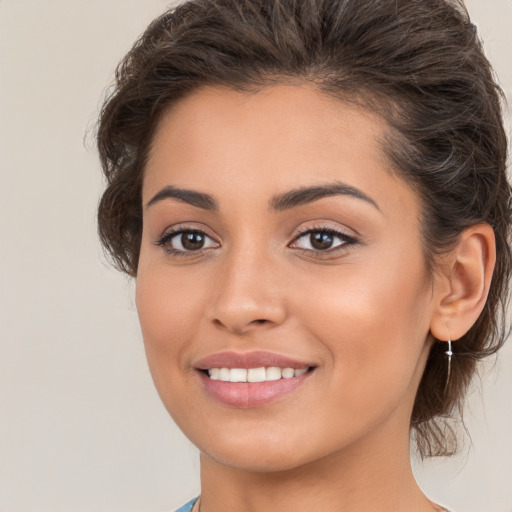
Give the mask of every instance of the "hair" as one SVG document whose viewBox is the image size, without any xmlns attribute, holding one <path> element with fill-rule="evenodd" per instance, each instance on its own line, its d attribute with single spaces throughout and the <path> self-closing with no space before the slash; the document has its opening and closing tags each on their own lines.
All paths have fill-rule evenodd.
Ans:
<svg viewBox="0 0 512 512">
<path fill-rule="evenodd" d="M 410 419 L 420 456 L 448 455 L 455 452 L 456 436 L 447 419 L 462 411 L 464 395 L 477 368 L 477 361 L 496 352 L 506 340 L 506 311 L 512 266 L 511 237 L 511 190 L 506 177 L 507 143 L 501 112 L 502 94 L 462 1 L 430 0 L 190 0 L 163 14 L 152 22 L 118 66 L 114 86 L 107 95 L 100 117 L 97 140 L 101 162 L 107 184 L 98 209 L 99 237 L 117 269 L 136 277 L 142 229 L 141 189 L 144 169 L 155 130 L 164 110 L 200 87 L 215 86 L 248 91 L 279 83 L 305 83 L 344 101 L 354 101 L 380 114 L 387 122 L 389 133 L 382 147 L 394 170 L 418 193 L 422 206 L 421 230 L 426 267 L 432 277 L 438 256 L 453 247 L 466 227 L 487 222 L 495 232 L 497 260 L 486 305 L 474 326 L 455 344 L 449 388 L 445 389 L 447 367 L 444 343 L 433 344 Z"/>
</svg>

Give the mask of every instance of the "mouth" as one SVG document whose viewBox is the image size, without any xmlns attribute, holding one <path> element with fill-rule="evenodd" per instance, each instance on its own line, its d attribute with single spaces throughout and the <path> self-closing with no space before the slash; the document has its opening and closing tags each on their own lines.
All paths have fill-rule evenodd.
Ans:
<svg viewBox="0 0 512 512">
<path fill-rule="evenodd" d="M 264 406 L 284 398 L 303 386 L 315 372 L 317 366 L 308 362 L 297 361 L 286 356 L 266 352 L 238 353 L 227 352 L 213 355 L 199 361 L 194 366 L 208 396 L 218 402 L 229 407 L 245 409 Z"/>
<path fill-rule="evenodd" d="M 295 369 L 290 367 L 283 368 L 274 366 L 269 367 L 245 368 L 210 368 L 201 371 L 212 380 L 218 380 L 223 382 L 240 383 L 249 383 L 270 382 L 285 379 L 289 379 L 300 376 L 311 370 L 315 367 L 308 367 Z"/>
</svg>

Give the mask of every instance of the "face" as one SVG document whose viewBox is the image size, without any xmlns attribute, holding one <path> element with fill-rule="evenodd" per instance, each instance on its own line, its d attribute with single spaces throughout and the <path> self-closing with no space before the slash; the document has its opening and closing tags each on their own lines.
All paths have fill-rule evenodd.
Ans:
<svg viewBox="0 0 512 512">
<path fill-rule="evenodd" d="M 391 171 L 380 147 L 387 127 L 377 116 L 324 95 L 312 87 L 280 85 L 251 94 L 207 87 L 182 100 L 165 114 L 156 132 L 143 183 L 143 232 L 137 280 L 137 306 L 150 369 L 160 397 L 177 424 L 209 460 L 235 468 L 260 471 L 296 468 L 326 457 L 336 457 L 365 447 L 407 442 L 411 410 L 430 344 L 429 325 L 432 314 L 432 288 L 426 273 L 419 232 L 419 200 L 411 188 Z"/>
</svg>

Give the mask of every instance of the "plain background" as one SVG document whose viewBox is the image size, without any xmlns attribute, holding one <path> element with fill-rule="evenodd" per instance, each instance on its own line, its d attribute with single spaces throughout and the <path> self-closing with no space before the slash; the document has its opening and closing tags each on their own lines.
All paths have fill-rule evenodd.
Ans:
<svg viewBox="0 0 512 512">
<path fill-rule="evenodd" d="M 92 133 L 105 88 L 112 80 L 115 65 L 149 21 L 171 4 L 162 0 L 0 0 L 0 236 L 0 511 L 5 512 L 143 512 L 172 510 L 199 492 L 197 453 L 168 417 L 157 397 L 146 364 L 133 299 L 133 283 L 107 267 L 96 237 L 95 211 L 102 184 Z M 415 465 L 418 478 L 428 495 L 458 512 L 512 512 L 512 347 L 510 342 L 497 360 L 484 364 L 482 383 L 469 396 L 466 418 L 472 441 L 467 440 L 461 457 Z M 468 0 L 468 6 L 507 95 L 512 99 L 511 37 L 512 0 Z"/>
</svg>

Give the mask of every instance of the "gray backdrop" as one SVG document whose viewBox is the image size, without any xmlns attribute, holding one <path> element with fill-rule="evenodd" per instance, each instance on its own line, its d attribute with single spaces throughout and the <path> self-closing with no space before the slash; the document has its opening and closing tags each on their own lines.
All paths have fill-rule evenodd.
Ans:
<svg viewBox="0 0 512 512">
<path fill-rule="evenodd" d="M 91 135 L 103 91 L 112 78 L 115 65 L 152 18 L 164 10 L 170 2 L 161 0 L 0 0 L 0 236 L 0 512 L 118 512 L 141 512 L 173 510 L 198 492 L 198 454 L 169 419 L 156 395 L 146 366 L 133 299 L 133 284 L 106 266 L 96 238 L 95 210 L 102 183 Z M 461 457 L 415 465 L 418 478 L 430 497 L 460 512 L 512 512 L 512 347 L 510 342 L 497 360 L 484 365 L 482 385 L 470 395 L 466 417 L 471 436 Z M 512 99 L 512 68 L 509 61 L 512 47 L 512 0 L 467 0 L 506 93 Z"/>
</svg>

